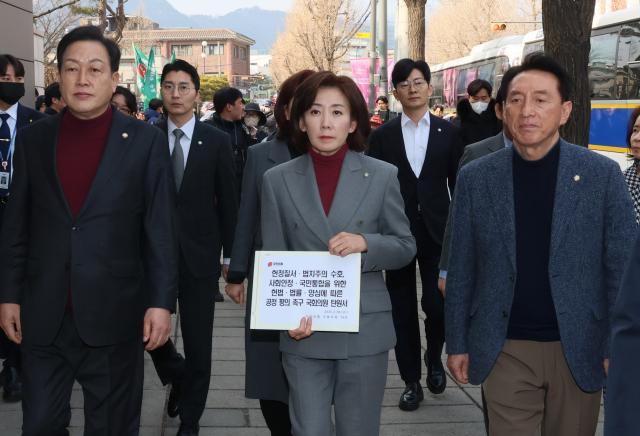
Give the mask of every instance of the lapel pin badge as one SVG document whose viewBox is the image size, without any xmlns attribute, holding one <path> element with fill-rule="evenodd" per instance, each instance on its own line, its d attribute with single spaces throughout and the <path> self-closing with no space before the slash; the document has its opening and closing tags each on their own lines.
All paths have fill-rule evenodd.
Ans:
<svg viewBox="0 0 640 436">
<path fill-rule="evenodd" d="M 441 128 L 437 128 L 437 131 L 440 132 L 443 130 Z"/>
<path fill-rule="evenodd" d="M 122 137 L 123 139 L 127 139 L 129 135 L 127 134 L 129 133 L 124 132 L 123 134 L 122 132 Z"/>
<path fill-rule="evenodd" d="M 198 145 L 202 145 L 202 141 L 200 140 L 198 140 L 197 143 Z"/>
<path fill-rule="evenodd" d="M 579 182 L 581 178 L 579 175 L 575 175 L 573 178 L 573 179 L 575 182 Z"/>
<path fill-rule="evenodd" d="M 364 174 L 364 177 L 368 177 L 369 175 L 368 171 L 367 173 L 366 171 Z"/>
</svg>

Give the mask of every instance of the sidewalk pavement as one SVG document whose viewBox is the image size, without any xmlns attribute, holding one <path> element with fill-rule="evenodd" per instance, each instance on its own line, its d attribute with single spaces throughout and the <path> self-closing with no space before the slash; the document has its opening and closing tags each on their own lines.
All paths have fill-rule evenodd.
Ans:
<svg viewBox="0 0 640 436">
<path fill-rule="evenodd" d="M 201 420 L 200 436 L 270 436 L 262 416 L 257 401 L 244 398 L 244 306 L 237 306 L 226 297 L 225 303 L 217 303 L 215 311 L 211 385 L 204 414 Z M 448 386 L 443 394 L 433 395 L 424 386 L 425 398 L 418 410 L 413 412 L 403 412 L 396 406 L 404 385 L 399 374 L 392 349 L 390 356 L 387 384 L 384 396 L 380 434 L 384 436 L 485 436 L 481 409 L 480 388 L 475 386 L 459 386 L 449 377 Z M 180 420 L 169 418 L 165 412 L 168 389 L 162 386 L 156 374 L 150 357 L 145 352 L 145 375 L 140 436 L 175 436 Z M 8 404 L 0 401 L 0 436 L 19 436 L 22 419 L 20 404 Z M 82 392 L 76 384 L 71 400 L 72 416 L 70 432 L 72 436 L 81 436 L 83 428 Z M 176 344 L 182 352 L 182 343 L 178 329 Z M 597 436 L 602 436 L 602 409 Z M 423 350 L 425 345 L 423 336 Z"/>
</svg>

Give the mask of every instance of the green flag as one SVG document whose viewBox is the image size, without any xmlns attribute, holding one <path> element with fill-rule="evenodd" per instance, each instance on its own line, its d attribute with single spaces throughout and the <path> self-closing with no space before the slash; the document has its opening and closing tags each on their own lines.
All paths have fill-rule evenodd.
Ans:
<svg viewBox="0 0 640 436">
<path fill-rule="evenodd" d="M 154 98 L 157 98 L 158 93 L 157 92 L 157 76 L 155 66 L 155 52 L 152 46 L 148 58 L 146 73 L 144 80 L 144 83 L 142 91 L 143 100 L 145 103 L 145 108 L 149 101 Z"/>
<path fill-rule="evenodd" d="M 142 52 L 142 51 L 132 43 L 135 55 L 136 79 L 136 84 L 139 92 L 142 94 L 144 86 L 144 81 L 147 71 L 147 66 L 148 60 L 146 56 Z"/>
<path fill-rule="evenodd" d="M 171 54 L 170 63 L 171 63 L 175 62 L 176 58 L 175 52 L 172 50 Z"/>
</svg>

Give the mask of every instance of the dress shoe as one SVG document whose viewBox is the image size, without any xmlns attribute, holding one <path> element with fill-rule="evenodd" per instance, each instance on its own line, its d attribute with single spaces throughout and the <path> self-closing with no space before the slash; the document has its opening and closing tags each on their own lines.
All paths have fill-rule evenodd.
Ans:
<svg viewBox="0 0 640 436">
<path fill-rule="evenodd" d="M 422 388 L 419 382 L 414 382 L 410 383 L 407 383 L 405 389 L 402 394 L 400 398 L 399 404 L 399 408 L 404 411 L 411 411 L 415 410 L 419 407 L 419 403 L 424 399 L 424 396 Z"/>
<path fill-rule="evenodd" d="M 218 289 L 214 297 L 215 302 L 224 302 L 224 297 Z"/>
<path fill-rule="evenodd" d="M 181 387 L 181 381 L 175 380 L 172 384 L 167 405 L 167 413 L 169 417 L 173 418 L 179 415 L 180 410 L 180 406 L 179 401 L 180 403 Z"/>
<path fill-rule="evenodd" d="M 22 400 L 22 384 L 19 372 L 15 367 L 6 367 L 3 372 L 3 400 L 7 402 L 18 402 Z"/>
<path fill-rule="evenodd" d="M 444 368 L 440 359 L 438 358 L 429 359 L 426 352 L 424 356 L 425 363 L 427 367 L 427 387 L 431 393 L 435 394 L 439 394 L 443 393 L 446 387 L 446 374 Z"/>
<path fill-rule="evenodd" d="M 176 436 L 197 436 L 199 433 L 199 425 L 189 425 L 182 423 L 181 423 L 178 431 Z"/>
</svg>

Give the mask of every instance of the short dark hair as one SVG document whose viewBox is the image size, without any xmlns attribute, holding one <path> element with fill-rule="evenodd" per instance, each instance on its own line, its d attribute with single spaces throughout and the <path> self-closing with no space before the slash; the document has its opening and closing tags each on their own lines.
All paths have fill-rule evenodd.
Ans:
<svg viewBox="0 0 640 436">
<path fill-rule="evenodd" d="M 572 94 L 572 82 L 566 70 L 553 58 L 541 52 L 533 52 L 526 56 L 521 64 L 519 73 L 535 70 L 546 72 L 555 76 L 558 81 L 558 90 L 561 96 L 563 102 L 571 100 Z"/>
<path fill-rule="evenodd" d="M 280 86 L 276 102 L 273 111 L 278 129 L 277 138 L 281 140 L 286 140 L 290 138 L 292 134 L 292 129 L 289 121 L 286 117 L 286 108 L 291 101 L 298 86 L 306 79 L 316 72 L 308 69 L 304 69 L 294 74 L 287 78 Z"/>
<path fill-rule="evenodd" d="M 103 45 L 108 53 L 111 72 L 117 72 L 119 68 L 121 53 L 117 43 L 110 39 L 104 36 L 103 32 L 97 26 L 80 26 L 67 33 L 60 41 L 57 48 L 57 54 L 58 71 L 62 70 L 65 52 L 70 45 L 76 42 L 85 41 L 94 41 Z"/>
<path fill-rule="evenodd" d="M 112 96 L 118 95 L 122 95 L 125 99 L 126 105 L 129 110 L 131 114 L 135 114 L 137 111 L 137 101 L 135 96 L 129 89 L 122 86 L 117 86 Z"/>
<path fill-rule="evenodd" d="M 45 99 L 46 98 L 44 95 L 40 95 L 36 97 L 35 104 L 35 110 L 39 111 L 40 109 L 43 105 L 46 106 Z"/>
<path fill-rule="evenodd" d="M 443 111 L 444 113 L 444 106 L 441 104 L 437 104 L 433 106 L 434 111 L 435 110 L 439 109 Z"/>
<path fill-rule="evenodd" d="M 152 98 L 149 102 L 148 104 L 148 108 L 155 111 L 163 106 L 163 101 L 160 99 L 156 98 Z"/>
<path fill-rule="evenodd" d="M 631 145 L 631 138 L 633 131 L 633 127 L 635 123 L 640 115 L 640 106 L 637 106 L 631 113 L 631 115 L 629 121 L 627 132 L 627 137 L 626 137 L 628 146 L 630 149 Z"/>
<path fill-rule="evenodd" d="M 307 133 L 300 129 L 299 122 L 307 111 L 314 104 L 319 88 L 337 88 L 345 97 L 349 103 L 351 119 L 357 123 L 356 129 L 348 135 L 346 142 L 351 150 L 358 152 L 364 151 L 367 146 L 367 139 L 370 132 L 369 113 L 364 98 L 356 84 L 351 78 L 344 76 L 338 76 L 328 71 L 322 71 L 311 76 L 299 85 L 295 92 L 291 113 L 291 124 L 293 132 L 292 139 L 293 144 L 300 152 L 307 152 L 311 145 Z"/>
<path fill-rule="evenodd" d="M 160 83 L 163 83 L 167 74 L 171 72 L 175 72 L 182 71 L 186 73 L 190 76 L 193 83 L 197 92 L 200 88 L 200 80 L 199 75 L 195 67 L 189 63 L 181 59 L 176 59 L 174 62 L 166 64 L 163 68 Z"/>
<path fill-rule="evenodd" d="M 6 74 L 9 66 L 11 65 L 13 67 L 14 71 L 16 77 L 25 77 L 25 70 L 23 65 L 21 61 L 12 55 L 10 54 L 0 54 L 0 75 Z"/>
<path fill-rule="evenodd" d="M 405 58 L 398 61 L 394 66 L 391 77 L 394 88 L 396 88 L 398 83 L 407 80 L 413 70 L 416 69 L 421 72 L 425 80 L 430 84 L 431 78 L 431 74 L 429 66 L 425 61 L 421 60 L 414 61 L 413 59 Z"/>
<path fill-rule="evenodd" d="M 467 92 L 469 96 L 474 96 L 479 93 L 483 89 L 485 89 L 490 97 L 493 89 L 492 86 L 488 81 L 481 79 L 474 79 L 467 87 Z"/>
<path fill-rule="evenodd" d="M 59 84 L 58 82 L 54 82 L 47 86 L 44 91 L 45 99 L 45 104 L 48 108 L 53 104 L 52 99 L 55 98 L 59 100 L 61 99 L 61 94 Z"/>
<path fill-rule="evenodd" d="M 500 86 L 496 94 L 496 104 L 503 105 L 506 100 L 507 95 L 509 87 L 515 76 L 521 72 L 521 66 L 515 66 L 508 69 L 504 74 L 502 78 Z"/>
<path fill-rule="evenodd" d="M 218 115 L 222 114 L 227 104 L 233 105 L 238 99 L 242 99 L 242 93 L 238 89 L 230 87 L 223 87 L 214 93 L 213 100 L 215 109 Z"/>
<path fill-rule="evenodd" d="M 379 103 L 377 102 L 381 101 L 386 104 L 388 104 L 388 98 L 385 96 L 378 96 L 375 101 L 375 103 Z"/>
</svg>

